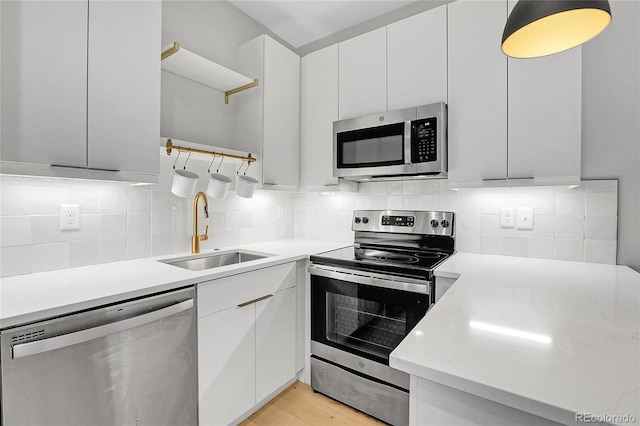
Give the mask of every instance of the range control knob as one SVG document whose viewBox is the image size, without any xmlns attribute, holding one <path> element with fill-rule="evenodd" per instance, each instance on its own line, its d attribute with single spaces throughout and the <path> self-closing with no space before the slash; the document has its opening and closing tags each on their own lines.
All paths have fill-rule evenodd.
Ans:
<svg viewBox="0 0 640 426">
<path fill-rule="evenodd" d="M 359 217 L 355 217 L 354 220 L 355 223 L 358 224 L 361 222 L 361 218 Z"/>
<path fill-rule="evenodd" d="M 441 221 L 441 225 L 443 228 L 447 228 L 449 225 L 449 221 L 445 220 L 443 220 Z"/>
<path fill-rule="evenodd" d="M 362 220 L 363 223 L 366 224 L 370 221 L 369 220 L 367 217 L 363 217 Z"/>
<path fill-rule="evenodd" d="M 437 228 L 439 224 L 439 222 L 437 220 L 433 219 L 430 222 L 430 223 L 433 228 Z"/>
</svg>

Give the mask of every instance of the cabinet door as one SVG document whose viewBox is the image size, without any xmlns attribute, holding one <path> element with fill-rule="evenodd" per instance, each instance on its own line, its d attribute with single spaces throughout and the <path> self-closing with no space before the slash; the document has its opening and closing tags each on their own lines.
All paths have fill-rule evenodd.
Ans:
<svg viewBox="0 0 640 426">
<path fill-rule="evenodd" d="M 255 304 L 243 307 L 233 307 L 199 319 L 198 326 L 199 425 L 228 425 L 255 405 L 255 375 L 256 369 L 255 348 Z"/>
<path fill-rule="evenodd" d="M 256 303 L 256 373 L 255 396 L 257 402 L 261 401 L 295 376 L 296 291 L 294 287 L 274 294 L 271 298 Z"/>
<path fill-rule="evenodd" d="M 579 182 L 581 166 L 581 108 L 582 72 L 581 46 L 570 50 L 546 57 L 529 59 L 509 59 L 508 66 L 509 79 L 508 84 L 508 115 L 509 119 L 508 134 L 509 145 L 508 156 L 508 178 L 569 178 Z"/>
<path fill-rule="evenodd" d="M 87 50 L 87 21 L 88 1 L 23 1 L 0 1 L 1 15 L 1 111 L 1 152 L 3 161 L 82 167 L 86 167 Z"/>
<path fill-rule="evenodd" d="M 502 32 L 507 19 L 507 2 L 503 1 L 458 0 L 448 5 L 448 44 L 449 48 L 448 63 L 449 73 L 448 106 L 449 182 L 481 181 L 483 179 L 503 179 L 507 177 L 507 59 L 500 49 Z"/>
<path fill-rule="evenodd" d="M 265 36 L 264 51 L 264 59 L 263 146 L 262 152 L 263 162 L 263 185 L 281 185 L 298 186 L 299 171 L 300 79 L 300 60 L 299 56 L 269 37 Z"/>
<path fill-rule="evenodd" d="M 310 54 L 302 59 L 302 73 L 301 156 L 300 174 L 302 187 L 338 185 L 338 178 L 333 177 L 333 122 L 338 120 L 338 45 L 336 44 Z"/>
<path fill-rule="evenodd" d="M 392 24 L 387 27 L 387 61 L 388 83 L 388 109 L 393 110 L 412 107 L 437 102 L 447 102 L 447 9 L 445 5 L 419 14 Z"/>
<path fill-rule="evenodd" d="M 159 173 L 160 110 L 161 4 L 160 0 L 142 1 L 107 1 L 91 0 L 89 11 L 88 106 L 88 164 L 90 168 L 154 174 Z"/>
<path fill-rule="evenodd" d="M 386 111 L 387 107 L 387 99 L 386 46 L 386 27 L 381 28 L 343 42 L 339 43 L 339 118 L 342 119 Z"/>
</svg>

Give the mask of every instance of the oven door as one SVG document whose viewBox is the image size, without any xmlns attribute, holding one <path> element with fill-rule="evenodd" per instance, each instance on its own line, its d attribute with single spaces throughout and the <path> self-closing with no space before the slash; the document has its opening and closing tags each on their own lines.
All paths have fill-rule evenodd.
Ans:
<svg viewBox="0 0 640 426">
<path fill-rule="evenodd" d="M 389 355 L 424 316 L 430 304 L 431 281 L 409 278 L 389 277 L 384 275 L 321 265 L 311 265 L 309 269 L 311 276 L 311 340 L 343 351 L 387 365 L 389 361 Z"/>
</svg>

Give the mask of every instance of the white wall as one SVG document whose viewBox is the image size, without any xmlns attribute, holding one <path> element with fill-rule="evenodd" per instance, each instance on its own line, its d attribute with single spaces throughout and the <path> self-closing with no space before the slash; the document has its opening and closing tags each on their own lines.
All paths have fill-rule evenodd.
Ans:
<svg viewBox="0 0 640 426">
<path fill-rule="evenodd" d="M 351 225 L 353 209 L 384 209 L 439 210 L 455 212 L 456 251 L 479 253 L 615 264 L 616 254 L 616 235 L 617 181 L 585 181 L 580 187 L 486 188 L 450 190 L 445 180 L 427 180 L 421 181 L 361 183 L 358 193 L 315 193 L 299 194 L 295 200 L 295 236 L 300 238 L 341 240 L 350 243 L 354 241 Z M 499 211 L 503 207 L 532 207 L 534 211 L 534 230 L 507 229 L 499 226 Z"/>
<path fill-rule="evenodd" d="M 628 265 L 640 272 L 640 1 L 611 0 L 612 23 L 603 33 L 583 46 L 583 55 L 582 176 L 587 179 L 619 179 L 618 263 Z"/>
</svg>

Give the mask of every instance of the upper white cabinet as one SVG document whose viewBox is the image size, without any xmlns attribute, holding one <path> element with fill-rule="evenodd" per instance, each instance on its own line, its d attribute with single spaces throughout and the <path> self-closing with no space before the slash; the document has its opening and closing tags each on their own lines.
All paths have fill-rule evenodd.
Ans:
<svg viewBox="0 0 640 426">
<path fill-rule="evenodd" d="M 499 179 L 506 178 L 507 168 L 507 59 L 500 49 L 502 33 L 507 16 L 506 2 L 491 1 L 459 0 L 448 4 L 448 147 L 449 181 L 456 182 L 481 181 L 485 179 Z"/>
<path fill-rule="evenodd" d="M 525 178 L 551 179 L 558 183 L 578 183 L 581 175 L 581 106 L 582 76 L 581 46 L 570 50 L 546 57 L 530 59 L 508 59 L 508 138 L 509 142 L 508 159 L 508 178 Z"/>
<path fill-rule="evenodd" d="M 302 58 L 301 67 L 301 123 L 300 186 L 304 188 L 313 187 L 325 187 L 338 185 L 338 178 L 333 177 L 333 122 L 338 120 L 338 45 L 336 44 L 310 54 Z"/>
<path fill-rule="evenodd" d="M 161 1 L 106 2 L 97 0 L 70 2 L 62 1 L 36 2 L 26 1 L 2 2 L 2 162 L 29 163 L 44 166 L 70 166 L 68 177 L 94 177 L 151 182 L 156 180 L 159 169 L 160 95 Z M 24 167 L 3 163 L 3 172 L 66 176 L 60 169 Z M 90 174 L 92 169 L 116 171 L 120 174 Z"/>
<path fill-rule="evenodd" d="M 447 6 L 443 5 L 387 26 L 387 61 L 388 111 L 412 107 L 437 102 L 447 102 Z"/>
<path fill-rule="evenodd" d="M 87 29 L 88 1 L 33 2 L 25 1 L 0 1 L 1 15 L 1 82 L 2 106 L 0 150 L 3 161 L 82 167 L 86 167 L 87 85 Z"/>
<path fill-rule="evenodd" d="M 260 82 L 257 88 L 236 94 L 237 127 L 236 136 L 250 152 L 257 152 L 259 161 L 249 169 L 249 174 L 253 175 L 257 173 L 264 187 L 273 186 L 297 187 L 299 175 L 300 115 L 300 57 L 265 34 L 242 45 L 238 49 L 238 70 L 244 74 L 258 77 Z M 251 172 L 254 168 L 259 170 Z"/>
<path fill-rule="evenodd" d="M 87 132 L 88 148 L 88 168 L 152 174 L 159 174 L 159 159 L 158 150 L 160 131 L 160 74 L 161 26 L 162 14 L 160 1 L 91 1 L 89 11 L 88 110 Z"/>
<path fill-rule="evenodd" d="M 387 55 L 386 42 L 387 28 L 383 27 L 348 40 L 338 44 L 339 52 L 339 120 L 387 110 L 387 78 L 386 67 Z"/>
<path fill-rule="evenodd" d="M 576 183 L 580 178 L 581 144 L 581 49 L 577 48 L 548 57 L 528 59 L 507 59 L 500 49 L 502 31 L 508 15 L 508 1 L 459 0 L 448 5 L 449 85 L 449 180 L 453 185 L 470 186 L 500 184 L 565 184 Z"/>
</svg>

